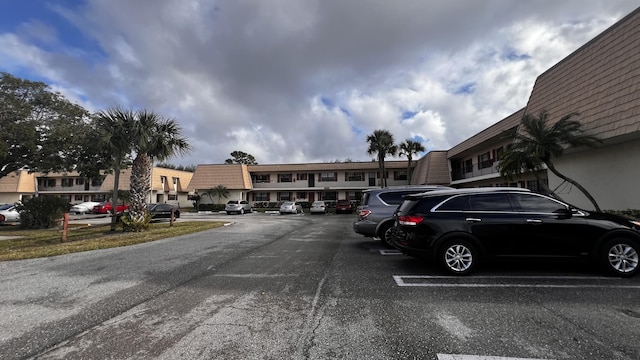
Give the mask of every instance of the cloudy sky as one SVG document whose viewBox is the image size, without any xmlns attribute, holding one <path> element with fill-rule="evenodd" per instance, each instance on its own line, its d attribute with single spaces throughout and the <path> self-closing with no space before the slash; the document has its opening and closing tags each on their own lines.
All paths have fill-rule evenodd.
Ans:
<svg viewBox="0 0 640 360">
<path fill-rule="evenodd" d="M 390 131 L 398 143 L 409 138 L 422 142 L 427 151 L 448 149 L 525 106 L 537 76 L 638 7 L 630 0 L 237 0 L 0 0 L 0 71 L 49 84 L 55 90 L 92 111 L 118 106 L 134 109 L 146 108 L 177 121 L 195 149 L 188 155 L 168 161 L 177 165 L 223 163 L 235 149 L 253 154 L 260 164 L 343 161 L 368 161 L 366 137 L 378 128 Z"/>
</svg>

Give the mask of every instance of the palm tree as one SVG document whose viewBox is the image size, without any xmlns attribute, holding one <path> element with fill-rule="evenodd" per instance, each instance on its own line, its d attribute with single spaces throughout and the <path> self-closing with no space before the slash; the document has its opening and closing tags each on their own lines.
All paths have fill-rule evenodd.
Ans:
<svg viewBox="0 0 640 360">
<path fill-rule="evenodd" d="M 207 189 L 202 192 L 201 197 L 207 196 L 211 201 L 213 203 L 215 196 L 218 199 L 217 204 L 219 204 L 222 197 L 227 198 L 229 198 L 228 197 L 230 193 L 228 189 L 223 185 L 217 185 L 216 187 Z"/>
<path fill-rule="evenodd" d="M 112 193 L 112 202 L 117 205 L 120 172 L 126 159 L 130 154 L 132 148 L 130 140 L 135 124 L 135 115 L 132 111 L 123 109 L 118 107 L 114 107 L 97 113 L 96 122 L 97 128 L 101 135 L 102 144 L 108 148 L 113 162 L 114 181 L 114 185 Z M 116 212 L 112 213 L 111 231 L 115 231 L 116 225 Z"/>
<path fill-rule="evenodd" d="M 385 174 L 385 167 L 384 162 L 386 155 L 390 155 L 394 156 L 397 154 L 398 148 L 394 143 L 393 135 L 387 131 L 378 129 L 368 136 L 366 141 L 369 143 L 369 147 L 367 151 L 368 155 L 377 154 L 377 159 L 378 161 L 381 179 L 381 187 L 387 187 L 387 182 Z"/>
<path fill-rule="evenodd" d="M 230 193 L 228 189 L 223 185 L 217 185 L 217 186 L 211 189 L 213 194 L 213 195 L 218 197 L 218 202 L 219 204 L 222 197 L 227 198 L 229 198 L 228 197 Z"/>
<path fill-rule="evenodd" d="M 537 116 L 525 114 L 522 119 L 512 145 L 503 156 L 499 165 L 501 175 L 506 176 L 518 175 L 525 171 L 533 171 L 535 176 L 538 170 L 542 169 L 543 164 L 555 175 L 578 188 L 589 200 L 593 205 L 596 211 L 600 211 L 598 204 L 588 191 L 576 181 L 560 173 L 553 164 L 553 159 L 561 156 L 567 147 L 587 146 L 592 147 L 597 146 L 601 141 L 594 136 L 586 134 L 581 128 L 581 123 L 571 119 L 579 114 L 575 112 L 566 115 L 553 125 L 549 125 L 549 115 L 546 110 L 541 110 Z"/>
<path fill-rule="evenodd" d="M 188 152 L 191 148 L 187 141 L 181 134 L 181 129 L 174 120 L 162 118 L 154 112 L 142 110 L 136 113 L 136 121 L 131 138 L 133 151 L 136 155 L 132 167 L 130 188 L 131 192 L 131 202 L 129 213 L 132 221 L 139 223 L 144 222 L 147 214 L 146 199 L 151 190 L 151 175 L 153 160 L 165 161 L 177 153 L 182 154 Z"/>
<path fill-rule="evenodd" d="M 408 184 L 411 184 L 412 175 L 411 168 L 413 156 L 425 151 L 424 146 L 420 142 L 410 139 L 406 139 L 405 141 L 399 144 L 399 156 L 406 156 L 408 160 L 407 172 L 407 176 Z"/>
</svg>

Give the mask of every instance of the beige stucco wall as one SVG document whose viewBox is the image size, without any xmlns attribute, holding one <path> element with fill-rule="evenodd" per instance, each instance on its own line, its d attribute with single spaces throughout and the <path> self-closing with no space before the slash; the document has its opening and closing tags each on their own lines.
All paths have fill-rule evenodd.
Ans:
<svg viewBox="0 0 640 360">
<path fill-rule="evenodd" d="M 610 210 L 640 209 L 640 141 L 638 139 L 614 145 L 602 146 L 597 149 L 567 154 L 555 160 L 556 168 L 562 173 L 575 180 L 587 189 L 595 199 L 602 210 Z M 576 206 L 587 209 L 594 209 L 586 197 L 576 188 L 567 183 L 562 184 L 562 180 L 548 171 L 550 189 L 557 189 L 557 193 L 566 201 Z"/>
</svg>

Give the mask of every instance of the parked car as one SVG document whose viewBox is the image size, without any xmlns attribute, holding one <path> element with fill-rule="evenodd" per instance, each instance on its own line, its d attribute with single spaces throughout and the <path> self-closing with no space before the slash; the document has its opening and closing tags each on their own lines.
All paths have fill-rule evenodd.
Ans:
<svg viewBox="0 0 640 360">
<path fill-rule="evenodd" d="M 112 214 L 113 212 L 113 207 L 112 203 L 108 202 L 103 202 L 93 207 L 92 212 L 95 214 Z M 119 214 L 128 209 L 129 206 L 124 204 L 118 204 L 116 207 L 116 213 Z"/>
<path fill-rule="evenodd" d="M 173 204 L 159 203 L 151 203 L 147 204 L 147 208 L 153 220 L 154 219 L 166 218 L 170 219 L 172 215 L 172 210 L 174 219 L 180 218 L 180 211 L 179 206 Z"/>
<path fill-rule="evenodd" d="M 290 201 L 286 201 L 281 204 L 281 205 L 279 209 L 280 214 L 290 213 L 295 214 L 301 213 L 303 212 L 302 207 L 299 203 Z"/>
<path fill-rule="evenodd" d="M 354 207 L 350 200 L 344 199 L 342 200 L 338 200 L 336 203 L 335 212 L 338 213 L 348 213 L 352 214 L 354 210 Z"/>
<path fill-rule="evenodd" d="M 315 201 L 311 204 L 310 209 L 310 213 L 313 214 L 326 214 L 327 212 L 327 207 L 324 201 Z"/>
<path fill-rule="evenodd" d="M 252 212 L 252 208 L 249 202 L 245 200 L 230 200 L 226 203 L 225 208 L 225 210 L 228 215 L 235 213 L 239 214 L 250 213 Z"/>
<path fill-rule="evenodd" d="M 640 222 L 609 214 L 582 210 L 558 200 L 522 189 L 512 188 L 478 188 L 474 189 L 447 190 L 407 196 L 396 214 L 397 226 L 391 238 L 394 246 L 407 255 L 429 259 L 439 264 L 450 274 L 465 275 L 471 273 L 481 261 L 491 258 L 578 260 L 594 262 L 612 274 L 624 277 L 636 275 L 640 270 Z"/>
<path fill-rule="evenodd" d="M 100 204 L 100 202 L 84 202 L 77 204 L 73 205 L 70 209 L 70 213 L 81 214 L 85 214 L 92 213 L 93 209 L 95 206 Z"/>
<path fill-rule="evenodd" d="M 16 223 L 20 222 L 20 214 L 17 210 L 15 206 L 16 205 L 10 204 L 0 205 L 0 223 Z"/>
<path fill-rule="evenodd" d="M 403 196 L 410 194 L 451 188 L 442 186 L 430 185 L 391 187 L 386 188 L 365 190 L 363 191 L 361 204 L 357 209 L 357 218 L 352 227 L 356 233 L 369 237 L 378 237 L 386 245 L 391 247 L 387 234 L 389 230 L 394 224 L 393 213 L 403 201 Z"/>
</svg>

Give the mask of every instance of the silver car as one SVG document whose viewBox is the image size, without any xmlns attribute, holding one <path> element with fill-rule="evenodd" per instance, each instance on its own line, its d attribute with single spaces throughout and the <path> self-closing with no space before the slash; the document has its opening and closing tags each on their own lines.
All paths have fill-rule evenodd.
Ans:
<svg viewBox="0 0 640 360">
<path fill-rule="evenodd" d="M 252 209 L 251 205 L 248 201 L 244 200 L 230 200 L 226 203 L 225 208 L 225 212 L 229 215 L 235 213 L 240 214 L 251 213 Z"/>
<path fill-rule="evenodd" d="M 0 206 L 0 223 L 15 223 L 20 222 L 20 214 L 17 210 L 15 206 L 15 205 L 10 204 L 7 204 Z"/>
<path fill-rule="evenodd" d="M 280 214 L 291 213 L 291 214 L 295 214 L 302 213 L 302 207 L 299 203 L 290 201 L 286 201 L 281 204 L 281 205 L 279 210 Z"/>
<path fill-rule="evenodd" d="M 311 204 L 310 209 L 310 213 L 313 214 L 326 214 L 327 212 L 327 207 L 324 201 L 315 201 Z"/>
</svg>

